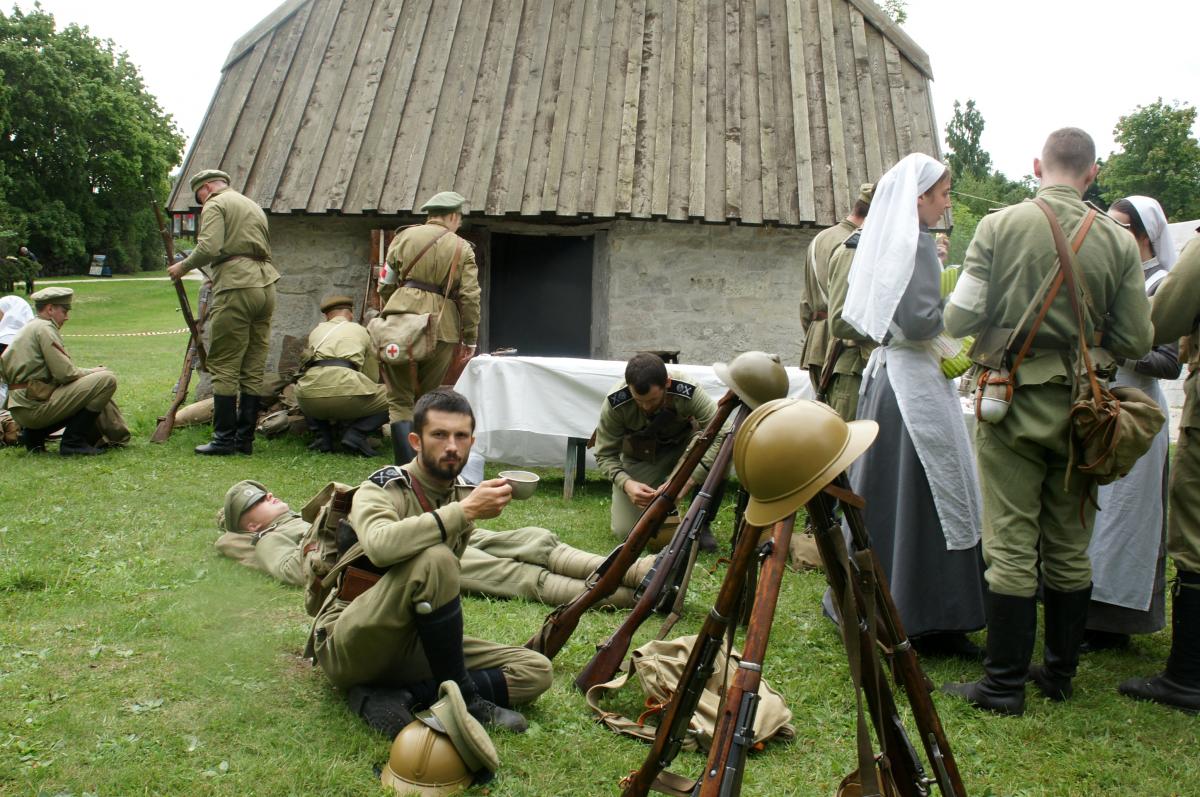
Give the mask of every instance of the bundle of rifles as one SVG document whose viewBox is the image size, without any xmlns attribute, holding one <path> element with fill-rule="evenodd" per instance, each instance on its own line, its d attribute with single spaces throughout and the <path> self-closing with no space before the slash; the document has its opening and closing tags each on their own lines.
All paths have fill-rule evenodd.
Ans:
<svg viewBox="0 0 1200 797">
<path fill-rule="evenodd" d="M 864 503 L 842 474 L 805 505 L 838 614 L 858 706 L 858 769 L 839 784 L 838 795 L 928 796 L 935 784 L 946 797 L 967 797 L 953 754 L 930 695 L 932 688 L 903 629 L 884 574 L 872 550 L 861 512 Z M 747 496 L 738 499 L 731 560 L 714 605 L 703 624 L 672 699 L 660 716 L 656 737 L 642 766 L 622 781 L 623 797 L 639 797 L 653 790 L 672 795 L 730 796 L 740 794 L 748 753 L 755 743 L 754 722 L 765 654 L 795 522 L 795 514 L 766 528 L 747 523 L 742 516 Z M 625 542 L 615 549 L 593 575 L 585 592 L 554 610 L 526 646 L 553 658 L 572 635 L 583 613 L 612 593 L 668 515 L 693 471 L 732 414 L 732 431 L 724 439 L 706 479 L 668 545 L 663 549 L 631 614 L 603 644 L 574 682 L 581 691 L 611 679 L 622 665 L 635 632 L 653 611 L 669 614 L 658 638 L 663 638 L 678 617 L 696 555 L 698 535 L 714 511 L 731 463 L 734 440 L 748 409 L 731 390 L 719 401 L 716 416 L 692 443 L 669 480 L 642 515 Z M 704 769 L 698 781 L 667 771 L 687 737 L 688 728 L 725 638 L 732 640 L 741 617 L 747 617 L 741 662 L 722 698 L 717 725 Z M 893 681 L 907 697 L 932 776 L 912 743 L 896 705 Z M 844 516 L 850 535 L 848 548 L 838 516 Z"/>
</svg>

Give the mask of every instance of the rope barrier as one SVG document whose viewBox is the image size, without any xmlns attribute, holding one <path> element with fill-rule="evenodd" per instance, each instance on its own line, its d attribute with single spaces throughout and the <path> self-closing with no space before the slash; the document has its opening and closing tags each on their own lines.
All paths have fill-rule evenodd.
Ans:
<svg viewBox="0 0 1200 797">
<path fill-rule="evenodd" d="M 181 329 L 166 331 L 142 332 L 116 333 L 76 334 L 64 334 L 63 337 L 70 338 L 88 338 L 121 337 L 154 336 L 172 335 L 190 333 L 186 327 Z"/>
</svg>

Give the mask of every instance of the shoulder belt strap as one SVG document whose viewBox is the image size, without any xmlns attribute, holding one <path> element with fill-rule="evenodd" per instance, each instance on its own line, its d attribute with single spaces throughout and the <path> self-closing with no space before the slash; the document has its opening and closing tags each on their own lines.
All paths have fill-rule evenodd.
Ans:
<svg viewBox="0 0 1200 797">
<path fill-rule="evenodd" d="M 444 227 L 441 232 L 431 240 L 422 248 L 408 265 L 405 270 L 399 277 L 400 282 L 404 281 L 422 258 L 440 239 L 451 231 Z"/>
</svg>

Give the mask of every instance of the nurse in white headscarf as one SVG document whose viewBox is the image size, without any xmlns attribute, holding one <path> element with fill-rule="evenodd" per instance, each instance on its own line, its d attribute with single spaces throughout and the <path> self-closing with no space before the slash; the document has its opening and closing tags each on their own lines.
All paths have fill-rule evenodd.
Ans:
<svg viewBox="0 0 1200 797">
<path fill-rule="evenodd" d="M 1150 634 L 1165 627 L 1166 555 L 1165 546 L 1169 443 L 1168 425 L 1164 424 L 1150 449 L 1124 478 L 1099 488 L 1095 528 L 1089 548 L 1093 572 L 1093 589 L 1082 651 L 1127 647 L 1132 634 Z M 1152 297 L 1178 257 L 1164 211 L 1156 200 L 1143 196 L 1130 196 L 1113 203 L 1108 214 L 1131 232 L 1140 248 L 1147 297 Z M 1154 347 L 1145 358 L 1122 363 L 1113 384 L 1137 387 L 1161 405 L 1168 406 L 1159 380 L 1177 380 L 1182 370 L 1177 343 Z"/>
<path fill-rule="evenodd" d="M 15 295 L 10 295 L 0 298 L 0 354 L 10 344 L 20 330 L 33 319 L 34 315 L 27 301 Z M 3 408 L 7 393 L 7 386 L 4 382 L 3 374 L 0 372 L 0 408 Z"/>
<path fill-rule="evenodd" d="M 981 502 L 973 454 L 956 389 L 942 374 L 934 342 L 943 331 L 940 285 L 941 266 L 929 227 L 938 223 L 950 206 L 950 173 L 944 164 L 921 153 L 902 158 L 879 182 L 853 260 L 842 318 L 879 343 L 866 367 L 857 418 L 877 420 L 881 428 L 876 443 L 853 468 L 850 479 L 857 493 L 868 497 L 864 516 L 906 629 L 922 654 L 977 657 L 980 651 L 965 635 L 985 625 L 983 566 L 981 551 Z"/>
</svg>

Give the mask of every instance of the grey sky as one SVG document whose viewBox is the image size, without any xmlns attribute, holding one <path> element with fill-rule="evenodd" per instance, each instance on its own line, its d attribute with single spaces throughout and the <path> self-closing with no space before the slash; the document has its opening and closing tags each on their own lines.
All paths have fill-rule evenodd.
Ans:
<svg viewBox="0 0 1200 797">
<path fill-rule="evenodd" d="M 974 0 L 909 0 L 909 19 L 904 28 L 929 54 L 934 72 L 934 108 L 940 131 L 951 118 L 953 101 L 974 98 L 987 123 L 983 142 L 997 168 L 1015 179 L 1028 173 L 1047 131 L 1066 125 L 1081 126 L 1095 137 L 1101 157 L 1113 151 L 1112 130 L 1120 116 L 1158 97 L 1200 105 L 1200 62 L 1192 39 L 1200 12 L 1187 12 L 1188 0 L 1140 0 L 1136 3 L 1107 0 L 1007 0 L 1003 3 Z M 95 36 L 112 39 L 141 69 L 147 86 L 190 139 L 195 134 L 217 84 L 221 66 L 233 43 L 281 3 L 277 0 L 207 0 L 202 4 L 168 4 L 106 0 L 42 0 L 43 7 L 55 16 L 60 28 L 70 22 L 88 26 Z M 32 8 L 32 0 L 19 0 L 17 6 Z"/>
</svg>

